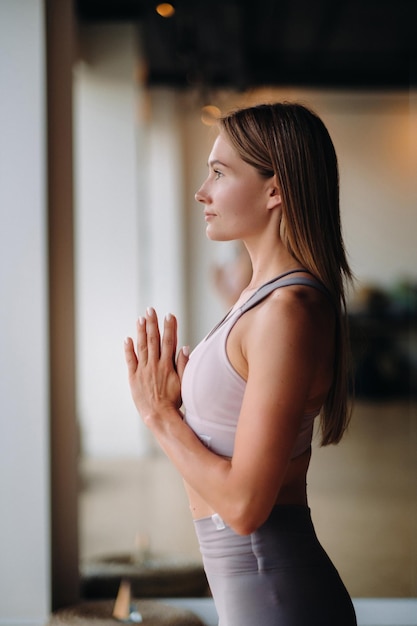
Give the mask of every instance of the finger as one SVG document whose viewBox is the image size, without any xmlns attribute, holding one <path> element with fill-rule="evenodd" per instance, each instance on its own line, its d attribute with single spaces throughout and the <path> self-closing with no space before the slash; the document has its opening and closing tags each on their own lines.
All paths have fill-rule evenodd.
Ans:
<svg viewBox="0 0 417 626">
<path fill-rule="evenodd" d="M 127 337 L 124 342 L 125 361 L 126 361 L 129 376 L 133 376 L 136 371 L 138 362 L 134 348 L 133 340 L 129 337 Z"/>
<path fill-rule="evenodd" d="M 179 352 L 177 359 L 177 372 L 180 379 L 181 382 L 183 380 L 182 379 L 184 371 L 189 359 L 189 346 L 184 346 Z"/>
<path fill-rule="evenodd" d="M 161 345 L 161 360 L 165 360 L 169 362 L 173 365 L 175 364 L 175 358 L 177 342 L 177 322 L 175 316 L 167 314 L 164 320 L 164 330 Z"/>
<path fill-rule="evenodd" d="M 145 366 L 148 360 L 148 353 L 147 330 L 147 325 L 145 317 L 139 317 L 136 324 L 137 336 L 137 340 L 136 344 L 137 348 L 137 360 L 140 365 Z"/>
<path fill-rule="evenodd" d="M 146 312 L 146 324 L 147 346 L 148 352 L 147 356 L 148 360 L 153 360 L 157 361 L 160 357 L 160 336 L 157 316 L 155 310 L 151 307 L 149 307 Z"/>
</svg>

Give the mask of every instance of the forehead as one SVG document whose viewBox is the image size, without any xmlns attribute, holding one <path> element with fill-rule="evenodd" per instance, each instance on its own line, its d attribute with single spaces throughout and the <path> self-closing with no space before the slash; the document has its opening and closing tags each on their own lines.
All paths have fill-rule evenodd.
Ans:
<svg viewBox="0 0 417 626">
<path fill-rule="evenodd" d="M 237 152 L 225 136 L 221 132 L 214 142 L 209 158 L 209 163 L 216 160 L 217 161 L 225 162 L 225 164 L 229 164 L 229 162 L 241 161 L 241 159 Z"/>
</svg>

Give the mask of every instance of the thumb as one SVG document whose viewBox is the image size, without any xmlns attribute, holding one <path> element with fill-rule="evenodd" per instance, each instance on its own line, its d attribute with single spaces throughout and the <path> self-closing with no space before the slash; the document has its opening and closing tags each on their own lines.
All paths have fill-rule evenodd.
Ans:
<svg viewBox="0 0 417 626">
<path fill-rule="evenodd" d="M 189 359 L 189 346 L 184 346 L 179 352 L 176 365 L 177 365 L 177 372 L 180 379 L 181 381 L 183 376 L 184 371 Z"/>
</svg>

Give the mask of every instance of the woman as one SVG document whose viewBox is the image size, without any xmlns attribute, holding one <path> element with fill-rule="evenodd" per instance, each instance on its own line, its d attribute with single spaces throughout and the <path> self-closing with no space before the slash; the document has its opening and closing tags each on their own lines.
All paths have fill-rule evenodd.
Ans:
<svg viewBox="0 0 417 626">
<path fill-rule="evenodd" d="M 252 107 L 231 113 L 219 122 L 219 134 L 209 155 L 209 175 L 195 196 L 204 206 L 207 236 L 213 240 L 243 240 L 253 267 L 252 278 L 229 313 L 188 357 L 188 349 L 181 349 L 175 364 L 177 323 L 173 315 L 166 316 L 161 340 L 155 311 L 150 309 L 138 320 L 136 353 L 132 339 L 126 339 L 125 348 L 131 392 L 139 414 L 184 478 L 208 580 L 222 626 L 353 626 L 356 622 L 351 600 L 337 572 L 317 540 L 310 518 L 306 490 L 306 475 L 310 460 L 314 418 L 320 414 L 322 445 L 340 442 L 348 421 L 344 280 L 351 278 L 341 236 L 337 160 L 329 134 L 319 118 L 300 104 L 282 103 Z M 179 410 L 183 401 L 185 415 Z"/>
</svg>

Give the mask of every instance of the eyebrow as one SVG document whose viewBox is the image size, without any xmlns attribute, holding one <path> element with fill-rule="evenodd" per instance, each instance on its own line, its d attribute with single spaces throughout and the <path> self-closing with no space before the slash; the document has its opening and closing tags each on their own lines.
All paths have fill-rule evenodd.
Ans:
<svg viewBox="0 0 417 626">
<path fill-rule="evenodd" d="M 215 165 L 220 165 L 223 167 L 228 168 L 229 166 L 217 159 L 210 161 L 207 163 L 208 167 L 212 167 Z"/>
</svg>

